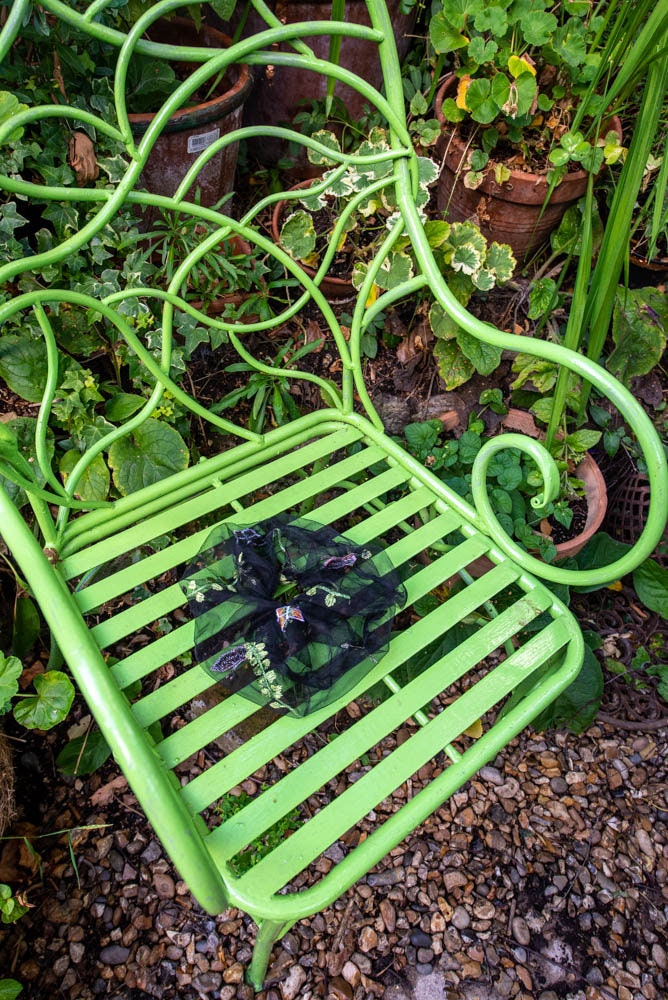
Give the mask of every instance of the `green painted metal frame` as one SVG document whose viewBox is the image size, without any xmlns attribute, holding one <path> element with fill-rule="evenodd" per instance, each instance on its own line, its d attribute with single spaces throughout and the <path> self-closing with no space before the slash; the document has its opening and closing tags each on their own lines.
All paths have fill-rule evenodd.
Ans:
<svg viewBox="0 0 668 1000">
<path fill-rule="evenodd" d="M 587 585 L 609 581 L 632 569 L 653 550 L 665 523 L 668 489 L 665 457 L 650 422 L 634 398 L 597 365 L 554 344 L 508 335 L 471 317 L 453 297 L 433 259 L 415 203 L 418 163 L 405 122 L 400 70 L 384 0 L 368 0 L 371 28 L 334 21 L 283 26 L 260 0 L 252 0 L 268 29 L 223 51 L 155 45 L 140 38 L 154 19 L 179 7 L 179 0 L 159 0 L 126 37 L 94 20 L 107 1 L 98 0 L 82 11 L 59 0 L 44 0 L 45 10 L 119 49 L 115 86 L 117 122 L 107 122 L 77 108 L 30 108 L 0 128 L 0 146 L 16 128 L 46 115 L 92 126 L 124 143 L 130 156 L 127 172 L 114 189 L 41 187 L 0 174 L 0 189 L 25 196 L 98 204 L 94 220 L 48 253 L 0 267 L 0 284 L 81 248 L 126 203 L 183 211 L 217 226 L 183 262 L 167 288 L 133 288 L 99 301 L 71 289 L 49 289 L 16 296 L 0 305 L 0 323 L 31 309 L 43 334 L 49 367 L 36 433 L 36 455 L 45 483 L 38 488 L 29 464 L 4 452 L 0 472 L 27 490 L 37 526 L 28 523 L 0 486 L 0 529 L 27 580 L 86 700 L 151 823 L 198 901 L 212 914 L 236 905 L 252 915 L 259 927 L 249 979 L 259 989 L 273 944 L 295 921 L 330 904 L 392 849 L 550 703 L 575 677 L 583 659 L 582 636 L 571 614 L 538 579 Z M 633 551 L 608 567 L 577 573 L 538 562 L 508 540 L 496 520 L 485 490 L 485 469 L 497 449 L 513 446 L 533 455 L 544 475 L 546 500 L 558 487 L 555 465 L 540 443 L 507 434 L 483 447 L 474 470 L 475 509 L 449 490 L 386 435 L 364 385 L 360 345 L 365 328 L 385 305 L 426 288 L 473 336 L 504 349 L 532 352 L 580 373 L 613 401 L 636 433 L 648 464 L 653 498 L 647 525 Z M 285 510 L 339 525 L 357 542 L 381 539 L 396 565 L 404 567 L 410 606 L 428 593 L 448 594 L 425 618 L 413 616 L 357 688 L 339 702 L 304 719 L 274 716 L 255 731 L 238 751 L 220 752 L 218 740 L 256 715 L 257 707 L 237 694 L 199 714 L 187 714 L 209 690 L 210 678 L 197 667 L 182 666 L 166 680 L 159 674 L 193 648 L 193 625 L 175 616 L 172 631 L 125 650 L 127 639 L 146 632 L 152 622 L 181 610 L 178 570 L 198 549 L 211 523 L 228 517 L 250 523 Z M 172 199 L 135 190 L 144 161 L 172 111 L 203 81 L 241 60 L 256 65 L 306 66 L 356 88 L 387 120 L 391 146 L 378 158 L 333 154 L 340 166 L 387 161 L 393 169 L 378 185 L 394 185 L 400 212 L 358 293 L 349 340 L 318 286 L 335 251 L 335 239 L 313 279 L 260 232 L 256 219 L 284 194 L 265 196 L 240 220 L 186 201 L 185 194 L 204 163 L 222 147 L 259 130 L 239 129 L 202 152 Z M 327 406 L 261 435 L 207 411 L 170 378 L 174 310 L 181 309 L 226 334 L 240 355 L 259 371 L 274 372 L 243 346 L 247 332 L 268 330 L 297 315 L 311 301 L 318 307 L 340 355 L 342 375 L 338 387 L 305 371 L 288 374 L 317 384 Z M 155 388 L 141 411 L 84 454 L 64 485 L 51 468 L 46 447 L 48 415 L 57 393 L 57 350 L 49 313 L 62 302 L 104 316 L 155 379 Z M 97 505 L 76 500 L 77 484 L 94 458 L 153 414 L 167 390 L 194 414 L 240 442 L 229 450 L 126 497 Z M 190 267 L 234 232 L 277 257 L 304 290 L 277 319 L 242 326 L 207 317 L 179 298 L 178 291 Z M 137 146 L 131 134 L 125 104 L 125 77 L 133 50 L 193 62 L 193 73 L 166 102 Z M 386 98 L 348 71 L 313 56 L 303 38 L 339 33 L 376 42 L 384 74 Z M 320 744 L 297 768 L 274 782 L 239 813 L 212 828 L 211 808 L 245 778 L 263 773 L 283 752 L 320 731 Z M 299 889 L 300 873 L 351 827 L 368 824 L 370 805 L 386 818 L 333 868 L 307 889 Z M 232 863 L 237 852 L 300 804 L 307 814 L 303 826 L 241 876 Z M 156 359 L 116 307 L 130 294 L 162 303 L 162 355 Z M 418 264 L 416 275 L 370 304 L 370 291 L 387 252 L 407 232 Z M 355 719 L 333 742 L 327 739 L 335 714 L 381 682 L 390 695 Z M 358 780 L 316 809 L 326 787 L 369 752 L 376 761 Z M 30 9 L 29 0 L 15 0 L 0 36 L 0 59 L 4 58 Z M 480 628 L 453 648 L 438 645 L 442 637 L 475 614 Z M 409 798 L 404 790 L 425 762 L 437 759 L 435 778 Z M 171 544 L 119 568 L 118 559 L 142 552 L 154 537 L 170 534 Z M 268 125 L 260 131 L 332 154 L 316 141 Z M 433 655 L 421 673 L 402 683 L 401 667 L 426 651 Z M 200 755 L 210 760 L 201 774 L 185 775 L 178 769 Z M 474 581 L 468 569 L 484 554 L 492 568 Z M 145 600 L 115 605 L 137 587 L 145 587 Z M 408 726 L 410 739 L 393 744 L 390 733 Z M 482 717 L 484 735 L 474 740 L 466 731 Z M 277 52 L 274 44 L 291 41 L 293 51 Z M 451 590 L 458 575 L 466 586 Z"/>
</svg>

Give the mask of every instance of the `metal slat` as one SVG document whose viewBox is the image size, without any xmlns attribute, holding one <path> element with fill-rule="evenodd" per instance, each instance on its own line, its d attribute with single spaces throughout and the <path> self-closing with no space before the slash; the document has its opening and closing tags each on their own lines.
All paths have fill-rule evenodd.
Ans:
<svg viewBox="0 0 668 1000">
<path fill-rule="evenodd" d="M 507 563 L 496 568 L 466 589 L 448 600 L 445 621 L 454 624 L 515 580 L 520 572 L 513 564 Z M 470 556 L 463 556 L 463 551 L 472 553 L 472 557 L 479 553 L 479 540 L 473 537 L 454 550 L 412 576 L 406 585 L 409 603 L 413 602 L 438 586 L 455 572 L 457 566 L 470 562 Z M 201 668 L 195 667 L 186 673 L 162 686 L 134 704 L 134 711 L 139 722 L 146 727 L 168 714 L 180 708 L 188 699 L 188 689 L 186 679 L 193 670 L 207 676 Z M 434 636 L 430 634 L 416 649 L 420 648 Z M 404 633 L 393 641 L 393 645 L 403 637 Z M 197 694 L 202 689 L 197 683 Z"/>
<path fill-rule="evenodd" d="M 432 758 L 437 750 L 453 740 L 514 688 L 520 678 L 524 679 L 563 647 L 569 640 L 568 624 L 562 619 L 555 621 L 448 707 L 343 792 L 242 877 L 245 891 L 265 897 L 284 887 L 328 846 L 335 841 Z M 235 819 L 241 824 L 241 812 L 210 834 L 209 845 L 218 862 L 229 857 L 226 831 L 233 842 L 234 833 L 229 830 Z M 282 780 L 272 786 L 272 801 L 280 800 L 281 811 L 283 805 Z M 257 825 L 249 823 L 245 835 L 250 828 L 257 837 Z"/>
<path fill-rule="evenodd" d="M 350 727 L 329 744 L 280 782 L 281 793 L 275 800 L 275 809 L 267 819 L 267 825 L 271 825 L 338 774 L 406 721 L 416 710 L 429 702 L 517 631 L 518 612 L 524 620 L 541 612 L 538 606 L 529 607 L 525 597 L 521 609 L 509 609 L 481 629 L 479 646 L 469 638 L 457 650 L 444 655 L 394 696 L 364 715 L 364 719 Z M 184 788 L 182 794 L 189 808 L 200 811 L 305 735 L 333 711 L 325 711 L 301 720 L 285 717 L 207 771 L 216 770 L 216 787 L 201 774 Z M 349 701 L 371 686 L 370 676 L 351 695 Z M 230 841 L 230 856 L 245 845 Z M 234 836 L 235 821 L 232 817 L 226 835 Z M 159 752 L 164 758 L 165 744 L 160 744 Z M 201 793 L 204 785 L 208 786 L 207 795 Z M 377 670 L 373 684 L 383 670 Z M 401 664 L 394 662 L 393 669 Z"/>
<path fill-rule="evenodd" d="M 242 748 L 242 752 L 228 756 L 191 781 L 182 791 L 190 808 L 199 811 L 286 748 L 333 713 L 331 706 L 300 721 L 288 717 L 261 733 Z M 394 638 L 386 655 L 347 696 L 346 701 L 353 700 L 427 646 L 439 635 L 443 635 L 454 623 L 448 607 L 444 603 L 428 616 L 412 625 Z M 414 704 L 407 693 L 410 685 L 401 692 L 402 721 L 411 716 L 459 675 L 448 678 L 439 671 L 432 673 L 430 668 L 431 687 L 427 689 L 421 677 L 412 683 L 422 682 Z M 481 580 L 447 602 L 459 620 L 479 606 L 491 591 Z M 517 615 L 506 615 L 498 626 L 501 615 L 483 627 L 493 650 L 518 629 Z M 522 608 L 528 622 L 545 608 L 543 602 L 533 602 L 533 597 L 524 598 Z M 478 644 L 474 659 L 464 667 L 464 672 L 488 652 L 485 639 Z M 487 575 L 509 582 L 501 566 Z M 454 669 L 466 662 L 462 656 L 453 662 Z M 170 748 L 160 747 L 161 756 Z M 497 634 L 504 637 L 496 641 Z"/>
<path fill-rule="evenodd" d="M 112 667 L 112 672 L 120 686 L 124 687 L 145 676 L 153 670 L 191 649 L 193 645 L 194 623 L 191 621 L 130 654 Z M 451 531 L 456 514 L 443 514 L 419 528 L 413 530 L 409 536 L 401 540 L 400 548 L 391 548 L 392 561 L 397 566 L 429 545 Z M 414 497 L 419 509 L 423 509 L 422 500 L 414 493 L 393 502 L 392 508 L 396 515 L 407 516 L 415 511 L 410 502 Z M 374 532 L 369 530 L 367 540 L 374 538 Z M 317 508 L 319 519 L 321 508 Z"/>
<path fill-rule="evenodd" d="M 178 584 L 173 584 L 139 603 L 123 610 L 111 618 L 93 627 L 91 631 L 100 648 L 105 648 L 125 637 L 138 631 L 159 618 L 169 614 L 186 603 L 186 598 Z M 268 497 L 238 514 L 231 516 L 235 523 L 254 523 L 298 504 L 313 494 L 334 484 L 337 480 L 337 467 L 333 466 L 272 496 Z M 357 468 L 365 459 L 361 452 L 341 463 Z M 205 532 L 191 555 L 194 556 L 209 533 Z M 121 570 L 115 582 L 115 587 L 121 586 L 125 570 Z M 96 604 L 100 603 L 99 596 L 101 590 L 96 598 Z"/>
<path fill-rule="evenodd" d="M 66 579 L 72 579 L 114 559 L 122 552 L 131 552 L 154 539 L 207 514 L 215 506 L 220 507 L 260 489 L 268 483 L 279 480 L 351 443 L 350 429 L 346 428 L 340 432 L 295 449 L 265 464 L 227 482 L 221 476 L 220 485 L 206 488 L 203 493 L 132 525 L 121 532 L 90 545 L 85 549 L 62 560 L 59 568 Z M 383 458 L 385 453 L 379 446 L 371 446 L 366 450 L 367 460 L 360 465 L 354 463 L 351 467 L 359 471 Z M 212 505 L 212 491 L 216 496 L 216 502 Z M 119 542 L 123 538 L 122 550 Z"/>
</svg>

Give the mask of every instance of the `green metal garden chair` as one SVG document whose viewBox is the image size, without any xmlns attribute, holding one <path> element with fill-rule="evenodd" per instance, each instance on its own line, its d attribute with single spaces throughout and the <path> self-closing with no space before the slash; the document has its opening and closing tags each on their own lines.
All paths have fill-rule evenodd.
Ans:
<svg viewBox="0 0 668 1000">
<path fill-rule="evenodd" d="M 102 188 L 42 187 L 1 175 L 0 188 L 21 197 L 99 203 L 94 220 L 47 252 L 0 267 L 1 288 L 16 290 L 0 306 L 0 324 L 30 315 L 41 331 L 49 364 L 32 446 L 23 447 L 8 424 L 0 424 L 0 529 L 112 753 L 177 869 L 202 907 L 213 915 L 233 905 L 249 913 L 259 926 L 248 981 L 261 988 L 272 946 L 294 922 L 329 905 L 365 874 L 551 703 L 579 673 L 584 643 L 575 619 L 542 580 L 588 585 L 614 580 L 648 556 L 661 534 L 668 492 L 665 458 L 648 419 L 633 397 L 599 367 L 552 344 L 511 336 L 478 321 L 456 302 L 433 259 L 416 204 L 418 163 L 406 126 L 399 64 L 383 0 L 367 0 L 373 27 L 325 22 L 282 26 L 259 0 L 252 1 L 267 22 L 267 31 L 224 50 L 171 49 L 140 41 L 146 26 L 177 8 L 179 0 L 160 0 L 125 38 L 98 23 L 99 0 L 83 12 L 58 0 L 43 0 L 45 11 L 119 47 L 115 122 L 63 106 L 23 110 L 0 127 L 0 143 L 43 115 L 94 128 L 124 143 L 129 157 L 121 180 Z M 361 336 L 382 307 L 426 289 L 473 336 L 504 349 L 530 351 L 579 373 L 609 397 L 634 429 L 646 455 L 654 499 L 647 527 L 633 552 L 606 568 L 577 572 L 538 562 L 509 540 L 496 520 L 485 490 L 485 468 L 497 450 L 512 445 L 534 456 L 544 474 L 546 498 L 557 489 L 557 473 L 541 444 L 512 433 L 485 445 L 474 466 L 474 510 L 386 435 L 365 388 L 360 353 Z M 204 150 L 173 198 L 150 195 L 137 188 L 141 167 L 169 114 L 197 84 L 235 62 L 312 67 L 356 88 L 386 118 L 390 147 L 375 161 L 381 186 L 393 191 L 399 211 L 357 297 L 349 338 L 319 288 L 328 259 L 312 279 L 262 232 L 257 217 L 282 195 L 265 196 L 241 221 L 186 200 L 185 194 L 203 162 L 219 148 L 248 134 L 243 128 Z M 240 693 L 227 694 L 192 658 L 196 622 L 187 615 L 181 576 L 214 526 L 229 521 L 246 527 L 282 514 L 334 527 L 354 545 L 380 544 L 403 580 L 407 598 L 384 657 L 368 656 L 368 670 L 345 696 L 305 716 L 268 710 Z M 257 432 L 211 411 L 187 394 L 173 372 L 175 314 L 185 312 L 227 335 L 242 359 L 261 373 L 277 374 L 247 349 L 248 334 L 283 325 L 308 305 L 317 307 L 340 358 L 339 383 L 292 369 L 284 376 L 316 384 L 324 406 L 267 432 Z M 54 317 L 64 310 L 98 317 L 153 379 L 153 394 L 123 423 L 107 423 L 63 481 L 54 469 L 48 430 L 48 414 L 60 395 Z M 129 287 L 100 299 L 69 287 L 19 291 L 19 280 L 88 244 L 125 203 L 188 213 L 217 227 L 184 262 L 167 288 Z M 274 255 L 302 288 L 292 304 L 275 319 L 246 325 L 205 317 L 177 294 L 189 268 L 232 233 Z M 229 444 L 221 452 L 110 501 L 81 500 L 87 476 L 120 439 L 131 444 L 150 427 L 167 395 Z M 134 48 L 190 61 L 195 67 L 139 142 L 130 133 L 123 94 L 126 66 Z M 301 37 L 353 33 L 376 44 L 384 73 L 385 97 L 336 64 L 314 58 Z M 414 274 L 375 301 L 370 293 L 386 254 L 407 233 L 415 259 Z M 157 351 L 129 321 L 125 305 L 132 298 L 160 304 L 162 338 Z M 239 855 L 297 809 L 296 828 L 251 866 L 239 866 Z M 15 0 L 0 38 L 0 59 L 6 56 L 29 8 L 28 0 Z M 256 792 L 222 821 L 215 808 L 250 777 Z M 263 133 L 327 152 L 318 142 L 268 125 Z M 314 874 L 314 863 L 338 841 L 344 858 Z M 483 555 L 490 568 L 475 579 L 467 568 Z M 427 783 L 417 776 L 424 764 L 437 762 Z M 354 156 L 331 153 L 344 170 Z M 275 42 L 293 41 L 293 51 L 276 51 Z M 236 748 L 223 738 L 244 733 Z M 366 836 L 344 837 L 358 826 Z"/>
</svg>

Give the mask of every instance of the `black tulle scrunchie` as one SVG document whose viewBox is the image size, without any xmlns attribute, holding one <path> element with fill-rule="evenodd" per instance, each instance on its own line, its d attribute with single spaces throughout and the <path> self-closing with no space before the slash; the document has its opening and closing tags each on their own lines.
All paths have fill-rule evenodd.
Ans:
<svg viewBox="0 0 668 1000">
<path fill-rule="evenodd" d="M 251 700 L 301 716 L 321 708 L 346 694 L 387 650 L 394 616 L 407 599 L 402 583 L 384 551 L 377 545 L 355 546 L 331 529 L 303 519 L 291 521 L 285 514 L 248 527 L 226 523 L 214 529 L 180 581 L 195 621 L 195 655 L 208 674 Z"/>
</svg>

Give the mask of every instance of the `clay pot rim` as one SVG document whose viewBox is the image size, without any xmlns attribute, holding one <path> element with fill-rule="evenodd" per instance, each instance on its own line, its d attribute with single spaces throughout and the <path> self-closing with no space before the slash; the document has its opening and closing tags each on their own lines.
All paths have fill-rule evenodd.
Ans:
<svg viewBox="0 0 668 1000">
<path fill-rule="evenodd" d="M 443 136 L 447 143 L 444 156 L 450 168 L 458 172 L 467 149 L 467 144 L 458 137 L 456 127 L 446 121 L 442 111 L 442 104 L 447 90 L 457 78 L 454 72 L 446 77 L 436 93 L 434 101 L 434 113 L 441 126 Z M 547 188 L 546 172 L 525 171 L 509 168 L 510 176 L 504 185 L 498 185 L 493 176 L 493 167 L 487 166 L 483 171 L 484 180 L 477 190 L 481 190 L 485 184 L 491 183 L 497 191 L 501 191 L 506 184 L 511 185 L 523 184 L 536 187 L 543 186 Z M 558 192 L 571 184 L 582 184 L 588 177 L 587 171 L 580 169 L 566 173 L 560 184 L 555 187 L 552 193 L 551 201 L 559 201 Z M 619 116 L 611 116 L 612 130 L 618 133 L 621 141 L 623 134 Z M 457 155 L 459 163 L 455 169 L 450 161 Z M 449 155 L 451 146 L 456 150 L 455 154 Z"/>
<path fill-rule="evenodd" d="M 326 297 L 345 299 L 356 295 L 356 290 L 352 283 L 352 278 L 342 278 L 326 274 L 321 280 L 320 289 Z M 271 220 L 271 227 L 272 235 L 277 245 L 280 245 L 280 228 L 281 219 L 285 210 L 285 206 L 291 203 L 286 199 L 281 199 L 274 207 Z M 312 186 L 320 177 L 305 179 L 289 187 L 290 191 L 300 190 Z M 297 261 L 302 270 L 312 279 L 318 271 L 310 266 Z"/>
<path fill-rule="evenodd" d="M 233 85 L 223 93 L 208 100 L 190 107 L 180 108 L 171 115 L 163 131 L 167 133 L 181 131 L 194 127 L 198 127 L 216 119 L 221 118 L 233 112 L 245 102 L 253 86 L 253 80 L 248 63 L 233 63 L 232 67 L 236 70 L 237 78 Z M 155 113 L 149 112 L 137 113 L 127 113 L 133 135 L 141 135 L 146 131 L 155 117 Z M 216 45 L 211 47 L 229 48 L 234 41 L 226 34 L 211 26 L 203 24 L 197 35 L 205 35 L 216 40 Z M 188 28 L 194 28 L 194 24 L 186 18 L 176 17 L 167 23 Z"/>
</svg>

